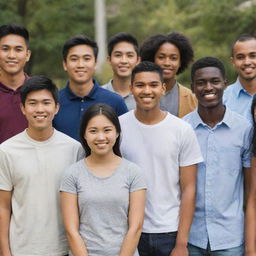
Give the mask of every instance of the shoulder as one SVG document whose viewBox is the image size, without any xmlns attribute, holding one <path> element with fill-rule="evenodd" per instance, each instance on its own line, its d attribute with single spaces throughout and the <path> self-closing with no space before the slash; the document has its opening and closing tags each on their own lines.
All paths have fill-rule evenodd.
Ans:
<svg viewBox="0 0 256 256">
<path fill-rule="evenodd" d="M 231 93 L 235 90 L 235 86 L 237 82 L 233 83 L 227 86 L 225 90 L 224 91 L 224 96 Z"/>
<path fill-rule="evenodd" d="M 186 121 L 186 122 L 190 123 L 193 118 L 194 118 L 197 111 L 197 109 L 189 113 L 183 117 L 182 116 L 182 120 Z"/>
<path fill-rule="evenodd" d="M 192 91 L 190 91 L 192 90 L 178 83 L 179 90 L 182 95 L 193 95 Z"/>
<path fill-rule="evenodd" d="M 120 116 L 119 115 L 119 120 L 121 124 L 126 123 L 127 120 L 131 120 L 133 118 L 133 114 L 134 110 L 130 110 L 130 111 Z"/>
<path fill-rule="evenodd" d="M 25 131 L 22 132 L 12 137 L 5 141 L 1 144 L 0 143 L 0 147 L 2 151 L 14 148 L 18 147 L 16 146 L 20 144 L 22 145 L 23 143 L 23 146 L 25 141 L 26 141 L 25 133 L 24 135 Z"/>
<path fill-rule="evenodd" d="M 241 129 L 244 128 L 248 128 L 246 127 L 250 128 L 252 127 L 252 123 L 246 118 L 238 113 L 233 111 L 228 108 L 227 107 L 228 112 L 228 116 L 232 121 L 232 125 Z"/>
</svg>

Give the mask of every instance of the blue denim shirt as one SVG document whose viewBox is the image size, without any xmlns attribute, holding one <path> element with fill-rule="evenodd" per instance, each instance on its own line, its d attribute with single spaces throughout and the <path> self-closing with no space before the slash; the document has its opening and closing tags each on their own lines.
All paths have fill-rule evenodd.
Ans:
<svg viewBox="0 0 256 256">
<path fill-rule="evenodd" d="M 92 89 L 88 95 L 84 97 L 76 96 L 72 91 L 69 86 L 69 81 L 66 86 L 66 87 L 60 90 L 59 95 L 60 110 L 55 117 L 53 121 L 53 124 L 56 129 L 62 132 L 79 141 L 80 141 L 79 136 L 80 122 L 83 115 L 86 110 L 92 105 L 98 103 L 104 103 L 112 107 L 116 111 L 117 115 L 122 115 L 128 111 L 127 107 L 122 97 L 115 93 L 109 91 L 100 87 L 94 79 L 94 85 Z"/>
<path fill-rule="evenodd" d="M 193 245 L 205 249 L 209 240 L 211 250 L 221 250 L 240 246 L 244 240 L 244 224 L 243 201 L 243 167 L 247 168 L 250 167 L 250 147 L 251 125 L 248 120 L 227 108 L 222 121 L 212 128 L 204 123 L 196 110 L 182 118 L 191 124 L 195 131 L 200 145 L 204 161 L 198 165 L 197 185 L 196 206 L 193 222 L 191 229 L 189 242 Z"/>
<path fill-rule="evenodd" d="M 224 92 L 223 99 L 223 103 L 230 109 L 240 114 L 250 120 L 252 119 L 251 114 L 251 108 L 252 98 L 253 96 L 248 93 L 243 87 L 240 82 L 238 77 L 235 83 L 231 84 L 227 88 Z"/>
</svg>

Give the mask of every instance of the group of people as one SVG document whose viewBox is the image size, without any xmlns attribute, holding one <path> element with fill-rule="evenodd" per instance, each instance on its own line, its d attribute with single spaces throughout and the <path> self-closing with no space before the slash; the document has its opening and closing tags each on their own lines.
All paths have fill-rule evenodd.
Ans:
<svg viewBox="0 0 256 256">
<path fill-rule="evenodd" d="M 188 38 L 180 33 L 158 34 L 149 37 L 139 46 L 135 36 L 125 32 L 120 32 L 109 39 L 107 60 L 113 71 L 113 77 L 107 84 L 100 86 L 93 77 L 97 63 L 98 45 L 85 35 L 74 35 L 63 44 L 63 67 L 68 76 L 67 85 L 59 91 L 51 79 L 41 75 L 30 77 L 23 70 L 31 55 L 28 31 L 22 25 L 8 24 L 0 27 L 0 256 L 7 256 L 133 256 L 137 255 L 144 256 L 256 256 L 256 95 L 256 35 L 241 35 L 234 42 L 231 53 L 231 60 L 238 75 L 237 81 L 228 87 L 224 65 L 218 58 L 206 56 L 196 60 L 191 67 L 191 90 L 177 82 L 177 75 L 185 71 L 194 58 L 193 48 Z"/>
</svg>

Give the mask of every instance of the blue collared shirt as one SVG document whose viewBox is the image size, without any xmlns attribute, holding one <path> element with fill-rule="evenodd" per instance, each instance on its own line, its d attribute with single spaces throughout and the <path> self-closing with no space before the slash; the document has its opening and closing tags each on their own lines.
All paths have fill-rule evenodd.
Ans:
<svg viewBox="0 0 256 256">
<path fill-rule="evenodd" d="M 112 107 L 116 112 L 118 116 L 123 114 L 128 111 L 127 107 L 122 97 L 117 94 L 104 89 L 99 86 L 94 79 L 94 85 L 92 89 L 88 95 L 84 97 L 76 96 L 72 91 L 69 86 L 69 81 L 66 86 L 66 87 L 60 90 L 59 95 L 60 110 L 54 119 L 53 124 L 56 129 L 62 132 L 79 141 L 80 141 L 79 135 L 80 123 L 82 117 L 85 111 L 92 105 L 98 103 L 104 103 Z"/>
<path fill-rule="evenodd" d="M 237 78 L 236 82 L 228 86 L 226 90 L 224 92 L 223 98 L 223 102 L 227 107 L 236 112 L 247 118 L 248 120 L 252 120 L 251 113 L 251 108 L 252 98 L 253 96 L 251 95 L 244 89 L 239 80 L 239 78 Z"/>
<path fill-rule="evenodd" d="M 182 118 L 191 124 L 196 133 L 200 146 L 204 161 L 198 165 L 196 207 L 192 226 L 191 226 L 189 242 L 193 245 L 205 249 L 209 240 L 211 250 L 220 250 L 240 246 L 244 240 L 244 225 L 243 202 L 243 167 L 247 168 L 250 167 L 250 142 L 251 126 L 250 121 L 238 114 L 226 108 L 226 112 L 222 121 L 212 128 L 204 123 L 196 110 Z"/>
</svg>

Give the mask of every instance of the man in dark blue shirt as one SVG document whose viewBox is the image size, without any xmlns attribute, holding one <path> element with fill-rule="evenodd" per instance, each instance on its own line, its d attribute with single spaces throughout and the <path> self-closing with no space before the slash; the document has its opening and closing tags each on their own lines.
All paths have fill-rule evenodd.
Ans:
<svg viewBox="0 0 256 256">
<path fill-rule="evenodd" d="M 95 71 L 97 60 L 98 48 L 97 43 L 85 36 L 81 35 L 77 35 L 65 42 L 63 49 L 63 66 L 69 77 L 66 87 L 59 92 L 59 97 L 60 109 L 54 120 L 54 127 L 58 130 L 72 137 L 77 140 L 79 140 L 79 133 L 80 121 L 83 114 L 88 107 L 96 103 L 105 103 L 112 107 L 118 115 L 122 115 L 128 111 L 127 107 L 122 97 L 117 94 L 101 88 L 93 78 L 93 75 Z"/>
</svg>

